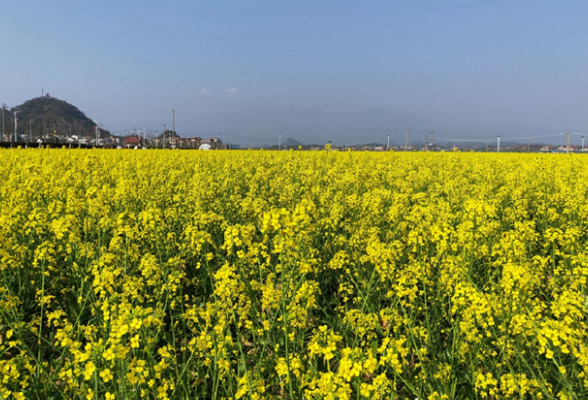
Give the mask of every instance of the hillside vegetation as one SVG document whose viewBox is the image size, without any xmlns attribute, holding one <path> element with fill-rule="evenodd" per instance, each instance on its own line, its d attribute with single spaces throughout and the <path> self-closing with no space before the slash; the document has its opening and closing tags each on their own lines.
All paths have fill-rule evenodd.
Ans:
<svg viewBox="0 0 588 400">
<path fill-rule="evenodd" d="M 42 135 L 52 134 L 85 136 L 94 134 L 96 124 L 75 106 L 64 101 L 53 97 L 46 96 L 34 98 L 23 103 L 10 110 L 9 116 L 11 123 L 9 131 L 13 132 L 13 113 L 17 110 L 18 124 L 18 134 L 24 134 L 32 133 L 34 137 Z"/>
</svg>

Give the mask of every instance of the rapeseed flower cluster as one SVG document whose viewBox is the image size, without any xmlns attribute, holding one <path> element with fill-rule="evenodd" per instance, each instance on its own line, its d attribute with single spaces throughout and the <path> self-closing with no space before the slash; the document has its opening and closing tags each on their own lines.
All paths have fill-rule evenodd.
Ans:
<svg viewBox="0 0 588 400">
<path fill-rule="evenodd" d="M 588 397 L 588 218 L 588 160 L 579 155 L 437 154 L 236 151 L 212 152 L 15 149 L 0 152 L 0 399 L 57 398 L 100 399 L 353 399 L 579 399 Z"/>
</svg>

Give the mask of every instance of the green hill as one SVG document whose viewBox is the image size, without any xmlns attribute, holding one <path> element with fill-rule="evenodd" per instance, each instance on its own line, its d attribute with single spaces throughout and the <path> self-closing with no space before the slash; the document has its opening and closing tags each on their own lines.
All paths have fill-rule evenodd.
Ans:
<svg viewBox="0 0 588 400">
<path fill-rule="evenodd" d="M 17 114 L 18 122 L 18 134 L 27 134 L 31 133 L 33 137 L 52 135 L 65 135 L 69 136 L 76 135 L 81 137 L 86 136 L 93 136 L 95 133 L 96 124 L 81 111 L 76 107 L 64 101 L 48 96 L 34 98 L 23 103 L 10 110 L 10 120 L 13 124 L 12 116 L 15 110 L 19 113 Z M 108 132 L 101 130 L 101 136 Z M 9 130 L 13 132 L 13 126 Z"/>
</svg>

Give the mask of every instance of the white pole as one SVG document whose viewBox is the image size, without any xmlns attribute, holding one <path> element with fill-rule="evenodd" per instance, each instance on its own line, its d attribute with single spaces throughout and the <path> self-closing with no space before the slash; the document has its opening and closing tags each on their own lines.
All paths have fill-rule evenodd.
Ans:
<svg viewBox="0 0 588 400">
<path fill-rule="evenodd" d="M 584 136 L 582 136 L 581 140 L 582 138 L 582 152 L 584 152 Z"/>
<path fill-rule="evenodd" d="M 497 152 L 500 152 L 500 136 L 497 136 Z"/>
<path fill-rule="evenodd" d="M 279 132 L 279 150 L 281 150 L 281 132 Z"/>
<path fill-rule="evenodd" d="M 390 147 L 390 134 L 387 134 L 387 146 L 386 151 L 389 151 Z"/>
</svg>

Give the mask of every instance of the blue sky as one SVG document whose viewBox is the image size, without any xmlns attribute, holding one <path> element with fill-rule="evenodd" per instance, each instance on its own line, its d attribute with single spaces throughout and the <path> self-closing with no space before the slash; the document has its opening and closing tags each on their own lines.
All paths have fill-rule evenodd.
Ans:
<svg viewBox="0 0 588 400">
<path fill-rule="evenodd" d="M 438 137 L 485 138 L 550 134 L 565 131 L 588 131 L 588 23 L 588 3 L 577 1 L 431 1 L 407 0 L 385 1 L 224 1 L 90 1 L 56 0 L 50 2 L 6 0 L 0 14 L 1 57 L 0 62 L 0 101 L 12 106 L 41 95 L 42 88 L 51 95 L 70 102 L 117 134 L 139 126 L 153 133 L 171 124 L 171 109 L 176 109 L 176 129 L 182 136 L 225 133 L 229 141 L 259 143 L 277 141 L 276 131 L 303 141 L 383 141 L 388 132 L 395 141 L 403 142 L 405 127 L 424 137 L 426 130 L 434 130 Z M 353 130 L 342 129 L 340 115 L 357 116 Z M 315 115 L 318 123 L 300 124 L 297 118 Z M 363 111 L 374 109 L 383 115 L 378 119 Z"/>
</svg>

